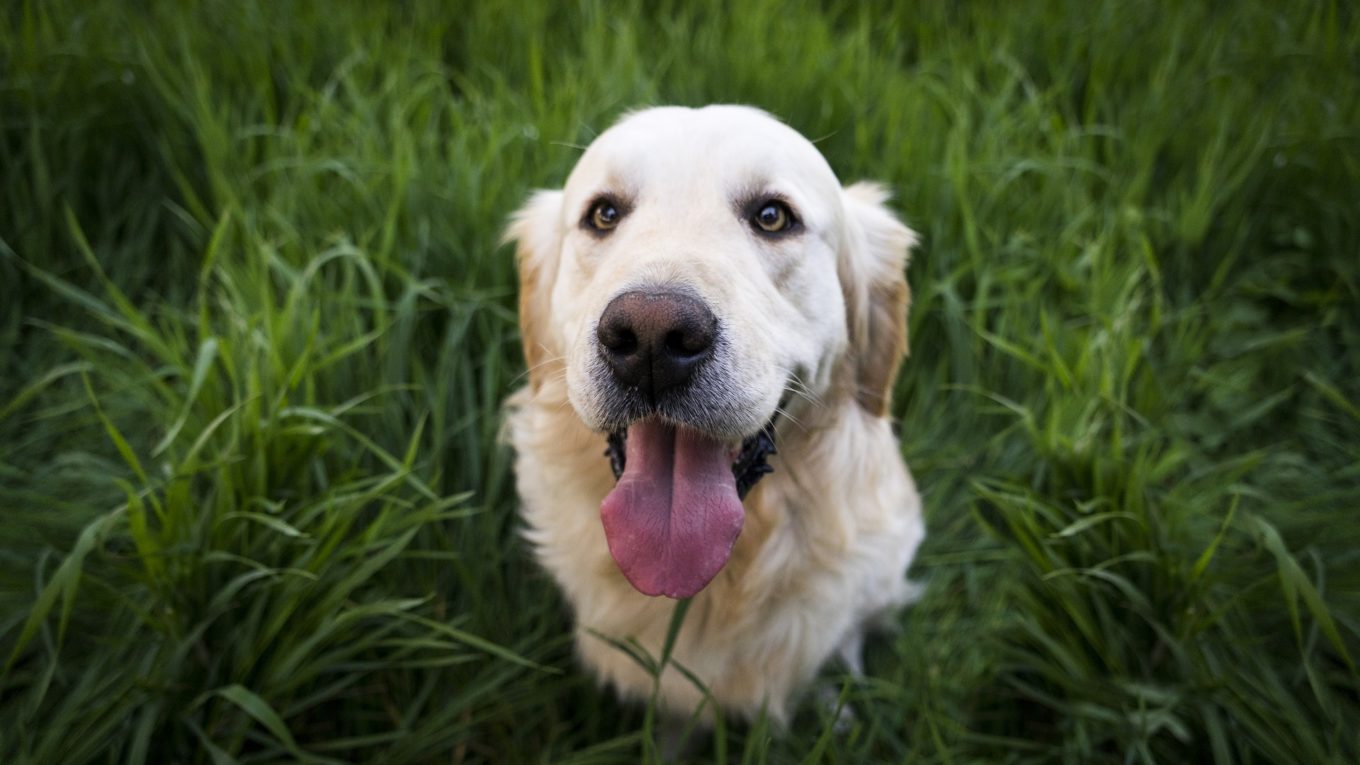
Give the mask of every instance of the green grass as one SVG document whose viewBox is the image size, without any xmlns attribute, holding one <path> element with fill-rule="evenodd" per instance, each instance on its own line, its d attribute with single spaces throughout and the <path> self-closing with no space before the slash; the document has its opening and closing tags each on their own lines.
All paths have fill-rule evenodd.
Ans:
<svg viewBox="0 0 1360 765">
<path fill-rule="evenodd" d="M 560 186 L 583 145 L 629 107 L 654 103 L 747 102 L 769 109 L 817 141 L 843 179 L 883 179 L 925 242 L 911 266 L 913 350 L 897 390 L 904 451 L 924 492 L 929 535 L 914 571 L 929 587 L 896 632 L 871 642 L 866 682 L 826 674 L 859 715 L 853 731 L 834 736 L 829 713 L 808 702 L 786 735 L 763 723 L 724 726 L 695 759 L 749 762 L 1356 762 L 1360 756 L 1360 20 L 1349 3 L 924 3 L 815 8 L 789 3 L 574 3 L 540 10 L 505 5 L 145 3 L 15 2 L 0 11 L 0 762 L 635 762 L 654 750 L 652 716 L 600 693 L 572 660 L 565 607 L 518 537 L 509 453 L 497 440 L 500 400 L 522 382 L 510 252 L 496 243 L 506 218 L 532 188 Z"/>
</svg>

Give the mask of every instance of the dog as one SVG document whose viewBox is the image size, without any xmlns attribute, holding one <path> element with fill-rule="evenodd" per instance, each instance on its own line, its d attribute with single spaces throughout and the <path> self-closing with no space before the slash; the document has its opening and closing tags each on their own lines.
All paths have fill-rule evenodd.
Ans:
<svg viewBox="0 0 1360 765">
<path fill-rule="evenodd" d="M 663 712 L 681 718 L 692 715 L 709 695 L 724 714 L 787 723 L 793 704 L 824 664 L 837 657 L 857 675 L 865 630 L 888 619 L 918 595 L 905 573 L 925 533 L 919 497 L 888 416 L 890 395 L 907 343 L 905 316 L 911 295 L 903 272 L 917 237 L 885 207 L 886 191 L 873 183 L 843 186 L 818 150 L 797 132 L 760 109 L 717 104 L 703 108 L 659 107 L 630 113 L 587 146 L 561 191 L 539 191 L 512 217 L 504 240 L 516 243 L 520 322 L 528 383 L 508 398 L 506 421 L 528 540 L 573 609 L 578 656 L 591 671 L 626 699 L 650 699 L 655 679 L 618 644 L 632 640 L 654 658 L 661 657 L 677 599 L 691 598 L 656 696 Z"/>
</svg>

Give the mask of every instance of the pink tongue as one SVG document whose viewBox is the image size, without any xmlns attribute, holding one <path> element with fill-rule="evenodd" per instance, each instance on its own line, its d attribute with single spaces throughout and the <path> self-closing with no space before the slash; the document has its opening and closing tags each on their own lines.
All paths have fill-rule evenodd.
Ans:
<svg viewBox="0 0 1360 765">
<path fill-rule="evenodd" d="M 731 469 L 731 452 L 725 445 L 693 430 L 648 418 L 631 425 L 627 434 L 625 471 L 601 505 L 601 516 L 610 551 L 628 581 L 643 594 L 682 598 L 692 596 L 706 586 L 727 561 L 745 518 Z"/>
</svg>

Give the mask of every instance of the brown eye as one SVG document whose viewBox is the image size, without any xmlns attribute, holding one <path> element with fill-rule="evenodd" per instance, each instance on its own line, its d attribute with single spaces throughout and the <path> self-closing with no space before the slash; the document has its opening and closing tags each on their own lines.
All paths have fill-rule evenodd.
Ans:
<svg viewBox="0 0 1360 765">
<path fill-rule="evenodd" d="M 753 221 L 760 230 L 769 233 L 778 233 L 789 229 L 793 222 L 792 214 L 785 203 L 775 201 L 771 201 L 762 205 L 753 216 Z"/>
<path fill-rule="evenodd" d="M 599 231 L 607 231 L 616 227 L 622 215 L 619 209 L 614 203 L 607 200 L 600 200 L 593 205 L 587 218 L 588 225 Z"/>
</svg>

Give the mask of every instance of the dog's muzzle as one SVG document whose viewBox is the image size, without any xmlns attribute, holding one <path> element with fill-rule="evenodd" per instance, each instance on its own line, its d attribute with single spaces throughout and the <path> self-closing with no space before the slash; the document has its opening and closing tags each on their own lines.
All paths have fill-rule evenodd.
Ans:
<svg viewBox="0 0 1360 765">
<path fill-rule="evenodd" d="M 661 285 L 627 291 L 615 296 L 603 310 L 595 330 L 599 381 L 607 391 L 607 452 L 617 483 L 601 503 L 601 519 L 611 554 L 628 581 L 643 594 L 688 598 L 706 586 L 728 560 L 744 521 L 743 497 L 771 468 L 766 458 L 775 452 L 774 419 L 733 449 L 730 433 L 750 412 L 728 393 L 731 382 L 724 373 L 725 346 L 718 320 L 703 300 L 687 290 Z"/>
</svg>

